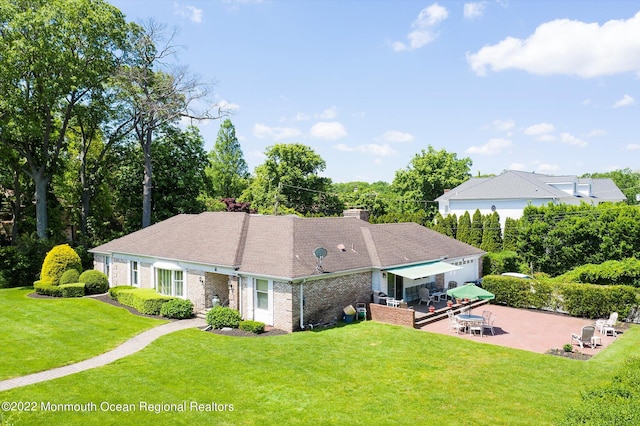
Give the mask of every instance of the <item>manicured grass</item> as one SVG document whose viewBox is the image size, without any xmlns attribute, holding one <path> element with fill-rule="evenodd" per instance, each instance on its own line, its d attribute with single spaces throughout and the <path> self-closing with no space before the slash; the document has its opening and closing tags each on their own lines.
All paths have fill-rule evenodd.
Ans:
<svg viewBox="0 0 640 426">
<path fill-rule="evenodd" d="M 43 299 L 31 298 L 27 296 L 33 289 L 0 289 L 0 380 L 40 371 L 86 359 L 112 349 L 140 332 L 166 322 L 148 318 L 132 315 L 127 310 L 88 298 L 74 299 L 52 298 Z"/>
<path fill-rule="evenodd" d="M 606 382 L 615 372 L 615 367 L 634 352 L 640 341 L 640 328 L 633 327 L 618 338 L 606 351 L 586 362 L 510 349 L 457 338 L 371 322 L 364 322 L 327 330 L 258 338 L 226 337 L 193 329 L 174 333 L 161 338 L 142 351 L 104 367 L 52 381 L 0 393 L 1 401 L 36 401 L 38 412 L 14 413 L 11 420 L 19 424 L 288 424 L 377 424 L 543 425 L 558 423 L 567 407 L 578 402 L 581 391 Z M 96 404 L 90 412 L 60 411 L 42 411 L 42 404 Z M 200 412 L 192 408 L 191 402 L 202 404 L 233 404 L 233 411 Z M 154 410 L 154 404 L 178 404 L 174 410 L 184 406 L 186 412 Z M 133 412 L 124 413 L 104 404 L 126 404 Z"/>
</svg>

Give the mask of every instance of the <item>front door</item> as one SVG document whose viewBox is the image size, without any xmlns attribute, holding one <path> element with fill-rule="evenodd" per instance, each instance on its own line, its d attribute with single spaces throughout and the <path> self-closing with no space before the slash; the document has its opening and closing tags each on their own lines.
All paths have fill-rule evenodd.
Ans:
<svg viewBox="0 0 640 426">
<path fill-rule="evenodd" d="M 254 281 L 254 320 L 262 322 L 268 325 L 273 325 L 273 282 L 270 280 L 256 278 Z"/>
<path fill-rule="evenodd" d="M 390 273 L 388 273 L 388 289 L 387 294 L 391 297 L 398 299 L 403 299 L 403 277 L 401 276 Z"/>
</svg>

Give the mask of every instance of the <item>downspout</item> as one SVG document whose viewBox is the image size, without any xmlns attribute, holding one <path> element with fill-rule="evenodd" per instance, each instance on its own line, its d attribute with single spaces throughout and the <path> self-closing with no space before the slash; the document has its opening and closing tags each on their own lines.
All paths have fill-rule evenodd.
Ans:
<svg viewBox="0 0 640 426">
<path fill-rule="evenodd" d="M 300 327 L 303 331 L 304 329 L 304 289 L 304 280 L 300 285 L 300 299 L 299 303 L 300 307 Z"/>
</svg>

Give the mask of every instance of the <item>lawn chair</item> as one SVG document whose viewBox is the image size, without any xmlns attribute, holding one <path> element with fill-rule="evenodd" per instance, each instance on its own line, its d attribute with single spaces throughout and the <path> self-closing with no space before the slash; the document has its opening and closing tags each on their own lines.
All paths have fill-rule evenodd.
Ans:
<svg viewBox="0 0 640 426">
<path fill-rule="evenodd" d="M 448 310 L 447 313 L 449 320 L 449 330 L 455 330 L 457 335 L 458 333 L 459 335 L 459 331 L 462 330 L 464 331 L 466 329 L 466 325 L 458 321 L 458 320 L 454 315 L 452 310 Z"/>
<path fill-rule="evenodd" d="M 490 330 L 492 335 L 495 335 L 494 329 L 494 325 L 496 317 L 496 315 L 491 316 L 491 313 L 488 314 L 490 314 L 489 317 L 491 318 L 486 321 L 483 320 L 483 324 L 482 325 L 484 331 L 484 329 L 488 329 Z"/>
<path fill-rule="evenodd" d="M 578 342 L 580 348 L 584 348 L 585 343 L 592 348 L 596 348 L 592 340 L 595 331 L 595 327 L 591 325 L 588 325 L 583 327 L 580 335 L 573 333 L 571 334 L 572 344 L 574 340 Z"/>
<path fill-rule="evenodd" d="M 601 334 L 608 335 L 610 334 L 615 337 L 617 333 L 614 327 L 615 327 L 618 317 L 618 312 L 613 312 L 607 320 L 600 319 L 596 321 L 596 326 Z"/>
<path fill-rule="evenodd" d="M 419 294 L 420 298 L 419 303 L 420 304 L 424 302 L 428 304 L 427 305 L 431 304 L 435 306 L 435 303 L 434 296 L 431 296 L 428 288 L 423 287 L 419 289 Z"/>
<path fill-rule="evenodd" d="M 367 311 L 366 304 L 364 303 L 356 303 L 356 319 L 359 320 L 364 319 L 366 322 L 367 318 Z"/>
</svg>

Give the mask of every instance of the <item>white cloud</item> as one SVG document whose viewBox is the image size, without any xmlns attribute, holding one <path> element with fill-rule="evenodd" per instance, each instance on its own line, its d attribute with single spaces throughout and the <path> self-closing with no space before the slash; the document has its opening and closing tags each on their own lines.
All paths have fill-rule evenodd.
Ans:
<svg viewBox="0 0 640 426">
<path fill-rule="evenodd" d="M 387 144 L 382 145 L 374 144 L 362 144 L 355 147 L 350 147 L 344 144 L 338 144 L 333 147 L 336 149 L 343 152 L 357 152 L 378 157 L 385 157 L 395 155 L 397 154 L 397 151 L 392 148 Z"/>
<path fill-rule="evenodd" d="M 542 164 L 537 165 L 536 170 L 537 173 L 548 173 L 550 174 L 558 171 L 561 168 L 557 165 L 550 164 L 544 163 L 540 163 Z"/>
<path fill-rule="evenodd" d="M 448 17 L 448 10 L 445 8 L 435 3 L 421 10 L 417 18 L 411 23 L 411 30 L 407 35 L 408 45 L 403 42 L 396 41 L 391 45 L 393 50 L 397 52 L 416 49 L 420 48 L 434 40 L 438 36 L 434 29 L 437 25 Z"/>
<path fill-rule="evenodd" d="M 257 123 L 254 125 L 253 132 L 254 136 L 261 139 L 271 139 L 277 141 L 288 139 L 298 138 L 303 135 L 298 129 L 285 127 L 271 127 L 261 124 Z"/>
<path fill-rule="evenodd" d="M 497 130 L 505 132 L 510 130 L 514 128 L 516 123 L 512 120 L 501 120 L 497 119 L 492 122 L 492 126 Z"/>
<path fill-rule="evenodd" d="M 306 121 L 310 119 L 312 117 L 304 113 L 300 112 L 296 114 L 296 115 L 294 118 L 295 121 Z"/>
<path fill-rule="evenodd" d="M 583 147 L 587 146 L 588 144 L 587 142 L 576 137 L 568 133 L 561 133 L 560 136 L 560 142 L 566 144 L 574 146 Z"/>
<path fill-rule="evenodd" d="M 409 133 L 398 131 L 392 130 L 394 131 L 387 131 L 380 137 L 378 139 L 388 142 L 397 143 L 407 142 L 411 142 L 415 139 L 414 136 Z"/>
<path fill-rule="evenodd" d="M 640 144 L 633 143 L 631 144 L 626 145 L 626 149 L 629 150 L 640 150 Z"/>
<path fill-rule="evenodd" d="M 222 100 L 217 103 L 217 105 L 220 110 L 227 111 L 235 111 L 239 109 L 240 107 L 238 104 L 230 102 L 226 100 Z"/>
<path fill-rule="evenodd" d="M 557 138 L 555 135 L 551 134 L 542 134 L 537 136 L 536 135 L 536 140 L 543 142 L 553 142 L 557 140 Z"/>
<path fill-rule="evenodd" d="M 175 14 L 181 17 L 189 20 L 194 23 L 202 23 L 203 10 L 193 6 L 181 4 L 175 1 L 174 4 Z"/>
<path fill-rule="evenodd" d="M 617 108 L 622 107 L 634 105 L 636 103 L 634 98 L 631 96 L 627 94 L 626 94 L 619 100 L 614 103 L 613 108 Z"/>
<path fill-rule="evenodd" d="M 322 120 L 326 120 L 335 118 L 337 115 L 337 108 L 334 106 L 331 107 L 326 109 L 320 113 L 319 114 L 315 114 L 315 117 Z"/>
<path fill-rule="evenodd" d="M 501 138 L 494 138 L 489 140 L 486 144 L 479 146 L 472 146 L 468 148 L 465 152 L 469 154 L 488 155 L 494 155 L 499 154 L 505 149 L 512 145 L 511 141 Z"/>
<path fill-rule="evenodd" d="M 475 53 L 467 53 L 467 61 L 477 75 L 485 75 L 487 70 L 498 71 L 510 69 L 518 69 L 535 74 L 547 75 L 556 74 L 575 75 L 585 78 L 628 72 L 640 72 L 640 11 L 634 16 L 626 20 L 610 20 L 601 25 L 566 19 L 560 19 L 541 24 L 527 39 L 508 37 L 496 44 L 485 46 Z"/>
<path fill-rule="evenodd" d="M 464 17 L 466 19 L 470 19 L 470 20 L 481 17 L 483 15 L 486 4 L 483 0 L 483 2 L 465 3 L 463 11 Z"/>
<path fill-rule="evenodd" d="M 538 136 L 548 134 L 555 130 L 555 125 L 548 123 L 541 123 L 530 126 L 524 130 L 524 134 L 532 136 Z"/>
<path fill-rule="evenodd" d="M 335 140 L 340 139 L 347 136 L 348 134 L 346 130 L 342 124 L 338 122 L 318 122 L 311 127 L 310 132 L 311 137 L 322 139 L 331 140 Z"/>
<path fill-rule="evenodd" d="M 586 136 L 591 137 L 597 137 L 605 135 L 606 133 L 604 130 L 600 129 L 594 129 Z"/>
</svg>

